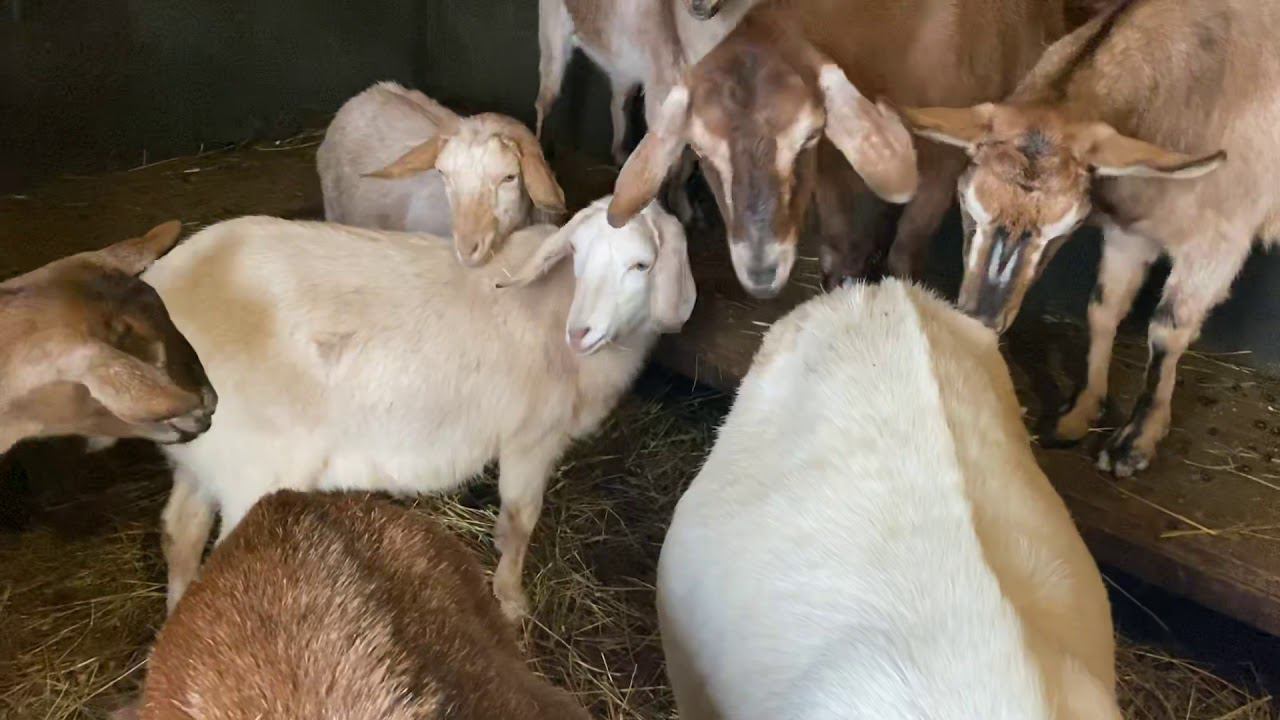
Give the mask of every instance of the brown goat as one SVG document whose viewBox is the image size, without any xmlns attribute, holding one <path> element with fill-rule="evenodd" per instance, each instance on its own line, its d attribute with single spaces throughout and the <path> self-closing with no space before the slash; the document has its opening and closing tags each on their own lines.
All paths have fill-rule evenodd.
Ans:
<svg viewBox="0 0 1280 720">
<path fill-rule="evenodd" d="M 610 222 L 620 226 L 655 196 L 666 170 L 688 143 L 698 153 L 725 220 L 735 270 L 746 291 L 760 297 L 774 296 L 785 284 L 795 257 L 796 244 L 813 192 L 817 146 L 824 135 L 860 176 L 859 189 L 894 203 L 911 202 L 885 230 L 896 233 L 889 262 L 892 271 L 908 275 L 917 272 L 924 242 L 935 231 L 952 200 L 952 187 L 963 165 L 963 155 L 952 148 L 922 145 L 919 174 L 912 140 L 893 109 L 867 99 L 884 95 L 896 103 L 921 104 L 923 98 L 969 98 L 966 102 L 1003 97 L 1032 66 L 1045 45 L 1065 31 L 1061 0 L 770 0 L 751 9 L 725 39 L 687 71 L 684 85 L 676 85 L 661 107 L 648 134 L 627 162 L 616 184 Z M 844 209 L 820 202 L 817 213 L 824 240 L 823 263 L 828 286 L 864 273 L 848 247 L 847 223 L 836 223 Z M 844 198 L 850 188 L 841 187 L 827 197 Z"/>
<path fill-rule="evenodd" d="M 588 715 L 568 694 L 534 675 L 525 664 L 512 629 L 502 615 L 472 554 L 433 520 L 375 496 L 355 493 L 305 493 L 282 491 L 262 499 L 213 554 L 160 633 L 150 663 L 139 715 L 144 720 L 253 720 L 260 718 L 371 720 L 587 719 Z"/>
<path fill-rule="evenodd" d="M 1108 388 L 1108 370 L 1117 325 L 1128 312 L 1151 264 L 1163 253 L 1171 258 L 1172 270 L 1149 326 L 1149 356 L 1145 387 L 1128 422 L 1112 435 L 1099 457 L 1099 466 L 1123 477 L 1146 468 L 1168 429 L 1178 359 L 1198 335 L 1208 312 L 1226 297 L 1255 240 L 1273 242 L 1280 238 L 1280 196 L 1273 191 L 1280 179 L 1280 150 L 1274 129 L 1280 124 L 1280 56 L 1274 41 L 1280 30 L 1280 4 L 1248 0 L 1138 0 L 1121 3 L 1057 43 L 1006 104 L 957 109 L 933 108 L 907 112 L 920 133 L 966 148 L 974 162 L 958 183 L 968 231 L 961 306 L 1001 331 L 1014 321 L 1025 293 L 1069 234 L 1089 217 L 1104 228 L 1103 256 L 1088 313 L 1090 336 L 1087 383 L 1057 422 L 1053 442 L 1079 441 L 1100 416 Z"/>
<path fill-rule="evenodd" d="M 0 283 L 0 454 L 25 438 L 64 435 L 84 435 L 109 438 L 140 437 L 164 443 L 187 441 L 209 428 L 217 398 L 194 351 L 172 323 L 159 295 L 137 276 L 175 245 L 181 230 L 180 222 L 170 221 L 141 236 L 96 251 L 77 254 Z"/>
</svg>

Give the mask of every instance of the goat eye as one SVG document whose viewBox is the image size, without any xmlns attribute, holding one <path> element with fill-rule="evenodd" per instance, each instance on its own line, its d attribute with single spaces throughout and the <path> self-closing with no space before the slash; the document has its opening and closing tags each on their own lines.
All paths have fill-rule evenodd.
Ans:
<svg viewBox="0 0 1280 720">
<path fill-rule="evenodd" d="M 503 179 L 503 183 L 508 183 L 515 182 L 518 178 L 518 174 L 510 174 Z"/>
<path fill-rule="evenodd" d="M 650 270 L 650 263 L 642 261 L 633 264 L 631 269 L 643 272 Z"/>
</svg>

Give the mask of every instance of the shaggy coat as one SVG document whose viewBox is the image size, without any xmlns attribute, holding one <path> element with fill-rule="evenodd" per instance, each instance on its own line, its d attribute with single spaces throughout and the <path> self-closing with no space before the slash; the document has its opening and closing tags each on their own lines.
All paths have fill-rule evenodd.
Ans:
<svg viewBox="0 0 1280 720">
<path fill-rule="evenodd" d="M 487 589 L 482 570 L 471 553 L 432 520 L 382 499 L 356 494 L 281 492 L 263 498 L 211 557 L 204 572 L 162 629 L 151 657 L 140 713 L 141 720 L 255 720 L 267 718 L 321 720 L 486 720 L 497 718 L 540 720 L 585 720 L 588 716 L 567 694 L 534 675 L 526 666 L 513 633 Z"/>
</svg>

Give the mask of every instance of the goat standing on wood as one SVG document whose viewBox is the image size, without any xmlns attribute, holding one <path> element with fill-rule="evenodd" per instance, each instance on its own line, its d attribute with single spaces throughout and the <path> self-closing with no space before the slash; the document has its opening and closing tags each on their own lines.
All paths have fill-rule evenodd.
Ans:
<svg viewBox="0 0 1280 720">
<path fill-rule="evenodd" d="M 851 165 L 871 192 L 888 203 L 909 203 L 887 232 L 896 233 L 888 263 L 895 274 L 912 275 L 921 266 L 923 249 L 952 202 L 952 188 L 965 159 L 955 149 L 925 144 L 920 149 L 920 173 L 913 141 L 892 109 L 867 97 L 885 96 L 896 102 L 920 104 L 915 98 L 993 99 L 1004 96 L 1033 65 L 1046 43 L 1062 34 L 1061 0 L 964 0 L 942 3 L 931 0 L 871 0 L 847 4 L 824 0 L 779 0 L 754 6 L 722 42 L 689 69 L 684 84 L 674 87 L 651 122 L 649 132 L 625 165 L 617 182 L 609 219 L 620 225 L 654 197 L 667 171 L 688 143 L 698 154 L 725 221 L 735 272 L 746 291 L 760 298 L 778 294 L 787 281 L 813 192 L 819 145 Z M 852 236 L 845 221 L 848 186 L 817 198 L 827 286 L 867 273 L 868 247 L 881 241 Z"/>
<path fill-rule="evenodd" d="M 458 260 L 471 268 L 485 263 L 509 233 L 536 222 L 558 220 L 565 209 L 565 197 L 533 134 L 520 121 L 493 112 L 461 117 L 422 93 L 390 82 L 378 83 L 346 102 L 333 119 L 317 152 L 317 165 L 323 190 L 326 220 L 367 228 L 425 233 L 454 238 Z"/>
<path fill-rule="evenodd" d="M 175 465 L 174 487 L 162 519 L 171 608 L 196 573 L 216 509 L 221 515 L 221 537 L 232 530 L 256 500 L 276 489 L 371 489 L 407 494 L 455 489 L 497 459 L 502 508 L 494 535 L 502 556 L 494 577 L 494 591 L 512 616 L 523 612 L 522 567 L 547 481 L 570 440 L 596 430 L 634 379 L 660 333 L 678 331 L 691 312 L 695 296 L 681 225 L 654 204 L 621 231 L 604 221 L 606 198 L 581 211 L 561 229 L 539 224 L 513 233 L 484 268 L 467 269 L 454 262 L 444 238 L 257 217 L 222 222 L 192 237 L 146 274 L 195 348 L 222 396 L 218 423 L 200 439 L 167 453 Z"/>
<path fill-rule="evenodd" d="M 208 430 L 218 400 L 198 357 L 171 320 L 159 295 L 138 276 L 177 242 L 182 225 L 172 220 L 139 237 L 96 251 L 77 254 L 0 283 L 0 455 L 25 438 L 65 435 L 83 435 L 106 438 L 140 437 L 163 443 L 185 442 Z"/>
<path fill-rule="evenodd" d="M 656 580 L 660 626 L 669 677 L 684 720 L 831 719 L 848 718 L 963 720 L 1116 720 L 1114 641 L 1108 598 L 1100 575 L 1064 505 L 1035 461 L 1014 389 L 994 333 L 923 290 L 890 279 L 876 286 L 859 285 L 810 300 L 771 327 L 705 465 L 679 502 L 662 549 Z"/>
<path fill-rule="evenodd" d="M 151 657 L 141 706 L 133 709 L 142 720 L 240 720 L 340 718 L 346 720 L 478 720 L 521 717 L 530 720 L 587 720 L 588 715 L 568 694 L 534 675 L 526 665 L 513 633 L 486 588 L 483 572 L 470 552 L 432 520 L 383 499 L 356 494 L 281 492 L 263 498 L 212 555 L 203 574 L 163 627 Z"/>
<path fill-rule="evenodd" d="M 1150 325 L 1146 383 L 1128 422 L 1113 434 L 1099 456 L 1099 466 L 1123 478 L 1147 467 L 1168 430 L 1177 362 L 1197 336 L 1209 311 L 1224 299 L 1254 243 L 1280 240 L 1280 136 L 1280 55 L 1274 43 L 1280 32 L 1280 4 L 1247 0 L 1133 0 L 1088 23 L 1052 47 L 1020 89 L 1005 104 L 911 110 L 908 115 L 921 134 L 966 148 L 974 162 L 958 183 L 968 231 L 960 305 L 1001 332 L 1012 323 L 1029 288 L 1067 237 L 1088 218 L 1103 226 L 1103 258 L 1088 311 L 1090 334 L 1087 383 L 1057 422 L 1052 442 L 1079 441 L 1100 417 L 1108 390 L 1108 372 L 1117 325 L 1128 312 L 1150 266 L 1163 252 L 1173 265 Z"/>
</svg>

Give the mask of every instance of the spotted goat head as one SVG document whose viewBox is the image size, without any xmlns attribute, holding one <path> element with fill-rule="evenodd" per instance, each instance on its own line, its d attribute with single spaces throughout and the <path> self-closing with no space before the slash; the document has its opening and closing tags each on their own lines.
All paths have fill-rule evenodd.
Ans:
<svg viewBox="0 0 1280 720">
<path fill-rule="evenodd" d="M 961 309 L 1001 333 L 1013 323 L 1027 292 L 1068 237 L 1088 218 L 1093 209 L 1091 194 L 1096 178 L 1127 177 L 1174 179 L 1198 178 L 1215 169 L 1226 157 L 1221 151 L 1199 156 L 1183 154 L 1123 135 L 1106 123 L 1070 121 L 1054 108 L 984 104 L 968 108 L 907 108 L 903 112 L 913 131 L 925 137 L 965 149 L 972 161 L 957 183 L 965 233 L 964 274 L 959 299 Z"/>
<path fill-rule="evenodd" d="M 757 38 L 749 17 L 739 29 L 688 71 L 683 83 L 675 86 L 662 103 L 651 129 L 625 164 L 616 184 L 608 218 L 613 227 L 621 227 L 655 197 L 668 171 L 687 145 L 696 152 L 725 222 L 734 270 L 745 291 L 762 299 L 777 295 L 786 283 L 794 263 L 798 239 L 813 192 L 817 144 L 825 138 L 838 148 L 875 193 L 894 202 L 907 202 L 918 185 L 915 150 L 910 134 L 892 108 L 864 97 L 840 68 L 802 40 L 770 35 Z"/>
</svg>

